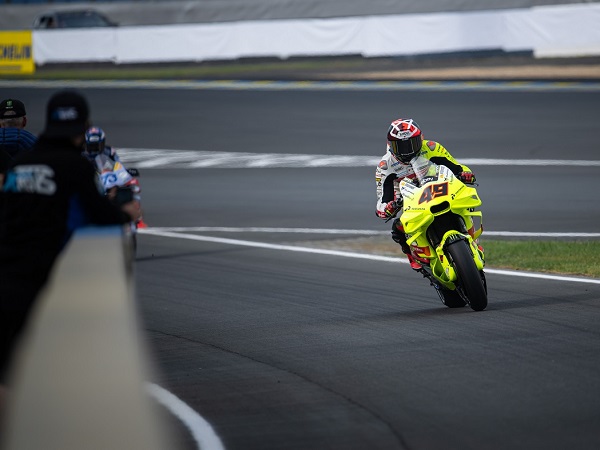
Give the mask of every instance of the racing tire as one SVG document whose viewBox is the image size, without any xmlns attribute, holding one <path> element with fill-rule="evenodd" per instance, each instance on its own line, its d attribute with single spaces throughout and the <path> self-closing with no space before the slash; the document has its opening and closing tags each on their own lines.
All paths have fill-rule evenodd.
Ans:
<svg viewBox="0 0 600 450">
<path fill-rule="evenodd" d="M 447 251 L 453 263 L 458 278 L 457 285 L 462 289 L 471 308 L 475 311 L 483 311 L 488 305 L 487 290 L 479 270 L 476 265 L 467 241 L 463 240 L 458 240 L 447 245 Z"/>
</svg>

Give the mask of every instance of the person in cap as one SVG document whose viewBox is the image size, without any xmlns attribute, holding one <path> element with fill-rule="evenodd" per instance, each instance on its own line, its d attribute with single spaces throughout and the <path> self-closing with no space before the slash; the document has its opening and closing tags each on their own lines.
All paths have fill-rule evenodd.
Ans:
<svg viewBox="0 0 600 450">
<path fill-rule="evenodd" d="M 0 186 L 2 185 L 4 178 L 4 174 L 7 169 L 11 163 L 12 159 L 8 153 L 3 150 L 0 150 Z"/>
<path fill-rule="evenodd" d="M 139 204 L 130 202 L 120 207 L 114 205 L 100 193 L 94 168 L 81 155 L 85 140 L 85 131 L 90 126 L 87 100 L 75 90 L 63 90 L 52 96 L 47 105 L 45 129 L 39 137 L 32 151 L 17 156 L 6 171 L 2 193 L 3 201 L 0 212 L 0 382 L 4 381 L 5 373 L 15 343 L 18 339 L 39 291 L 45 284 L 53 264 L 74 231 L 78 228 L 91 224 L 125 224 L 139 217 Z"/>
<path fill-rule="evenodd" d="M 14 99 L 5 99 L 0 104 L 0 151 L 5 153 L 12 158 L 23 152 L 31 150 L 36 142 L 36 136 L 25 129 L 27 122 L 25 106 L 21 101 Z"/>
</svg>

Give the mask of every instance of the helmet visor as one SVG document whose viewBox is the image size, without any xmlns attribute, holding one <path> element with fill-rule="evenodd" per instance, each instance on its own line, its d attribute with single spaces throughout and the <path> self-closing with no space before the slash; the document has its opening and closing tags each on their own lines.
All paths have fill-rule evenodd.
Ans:
<svg viewBox="0 0 600 450">
<path fill-rule="evenodd" d="M 102 143 L 100 142 L 89 142 L 85 144 L 85 151 L 90 154 L 97 154 L 101 152 L 102 148 L 101 149 Z"/>
<path fill-rule="evenodd" d="M 422 144 L 422 136 L 420 135 L 411 138 L 407 140 L 390 140 L 390 149 L 393 155 L 399 160 L 404 163 L 409 163 L 415 156 L 419 154 Z"/>
</svg>

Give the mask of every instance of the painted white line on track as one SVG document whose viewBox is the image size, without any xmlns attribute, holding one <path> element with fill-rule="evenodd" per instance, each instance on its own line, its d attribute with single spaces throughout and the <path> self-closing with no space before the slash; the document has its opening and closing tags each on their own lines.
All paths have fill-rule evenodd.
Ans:
<svg viewBox="0 0 600 450">
<path fill-rule="evenodd" d="M 205 450 L 225 450 L 222 442 L 209 423 L 205 420 L 195 411 L 185 403 L 173 394 L 158 385 L 151 383 L 146 383 L 146 389 L 149 394 L 181 420 L 188 429 L 198 445 L 198 449 Z"/>
<path fill-rule="evenodd" d="M 282 168 L 308 168 L 331 167 L 345 168 L 354 167 L 375 167 L 381 160 L 381 156 L 306 154 L 289 154 L 259 153 L 164 149 L 126 148 L 118 148 L 119 157 L 128 165 L 146 169 L 174 168 L 183 169 L 218 168 L 239 169 Z M 471 166 L 521 166 L 544 167 L 548 166 L 571 167 L 600 167 L 600 160 L 509 159 L 462 158 L 461 163 Z"/>
<path fill-rule="evenodd" d="M 275 233 L 320 234 L 359 235 L 366 235 L 370 236 L 383 235 L 390 235 L 389 230 L 382 231 L 378 230 L 342 229 L 301 228 L 261 227 L 201 227 L 152 227 L 151 229 L 157 231 L 182 232 L 233 232 L 238 233 L 242 232 Z M 486 231 L 485 236 L 527 237 L 557 237 L 580 238 L 600 238 L 600 233 L 582 232 L 583 233 L 567 232 L 520 232 L 498 231 Z"/>
<path fill-rule="evenodd" d="M 407 264 L 406 258 L 391 257 L 351 252 L 286 245 L 275 244 L 243 240 L 214 237 L 196 235 L 165 231 L 149 228 L 138 230 L 143 234 L 165 237 L 226 244 L 276 250 L 300 252 L 327 255 L 387 262 L 395 262 Z M 512 271 L 508 270 L 486 269 L 486 273 L 520 277 L 594 284 L 600 284 L 600 279 L 562 276 L 537 273 Z"/>
<path fill-rule="evenodd" d="M 274 244 L 261 242 L 224 238 L 213 237 L 162 231 L 155 231 L 152 227 L 138 230 L 139 233 L 157 236 L 192 240 L 242 246 L 252 247 L 277 250 L 321 254 L 325 255 L 340 256 L 352 258 L 368 259 L 380 261 L 403 262 L 400 258 L 365 254 L 332 250 L 302 247 L 298 246 Z"/>
<path fill-rule="evenodd" d="M 579 238 L 596 238 L 600 237 L 600 233 L 584 232 L 519 232 L 499 231 L 495 232 L 485 230 L 485 236 L 494 236 L 517 237 L 556 237 Z"/>
<path fill-rule="evenodd" d="M 349 229 L 333 229 L 311 228 L 288 228 L 266 227 L 151 227 L 151 230 L 162 231 L 185 232 L 230 232 L 287 233 L 312 234 L 339 234 L 341 233 L 357 235 L 370 235 L 389 234 L 389 231 L 385 231 Z"/>
</svg>

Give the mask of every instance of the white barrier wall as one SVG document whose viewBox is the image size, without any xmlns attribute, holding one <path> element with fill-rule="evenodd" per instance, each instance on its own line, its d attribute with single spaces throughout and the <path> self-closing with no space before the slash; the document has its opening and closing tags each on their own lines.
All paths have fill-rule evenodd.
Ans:
<svg viewBox="0 0 600 450">
<path fill-rule="evenodd" d="M 65 62 L 95 62 L 136 63 L 181 62 L 235 59 L 245 57 L 275 57 L 343 55 L 358 54 L 367 57 L 395 56 L 483 50 L 532 51 L 536 57 L 600 55 L 600 3 L 478 12 L 444 13 L 317 19 L 255 21 L 189 25 L 154 26 L 80 30 L 35 30 L 33 34 L 34 60 L 38 64 Z"/>
<path fill-rule="evenodd" d="M 158 450 L 180 448 L 174 442 L 162 415 L 146 392 L 146 383 L 153 377 L 148 352 L 142 339 L 136 309 L 131 257 L 126 250 L 121 226 L 79 228 L 57 260 L 47 285 L 41 293 L 31 313 L 11 371 L 10 393 L 3 431 L 0 435 L 0 446 L 3 450 L 132 449 Z"/>
</svg>

